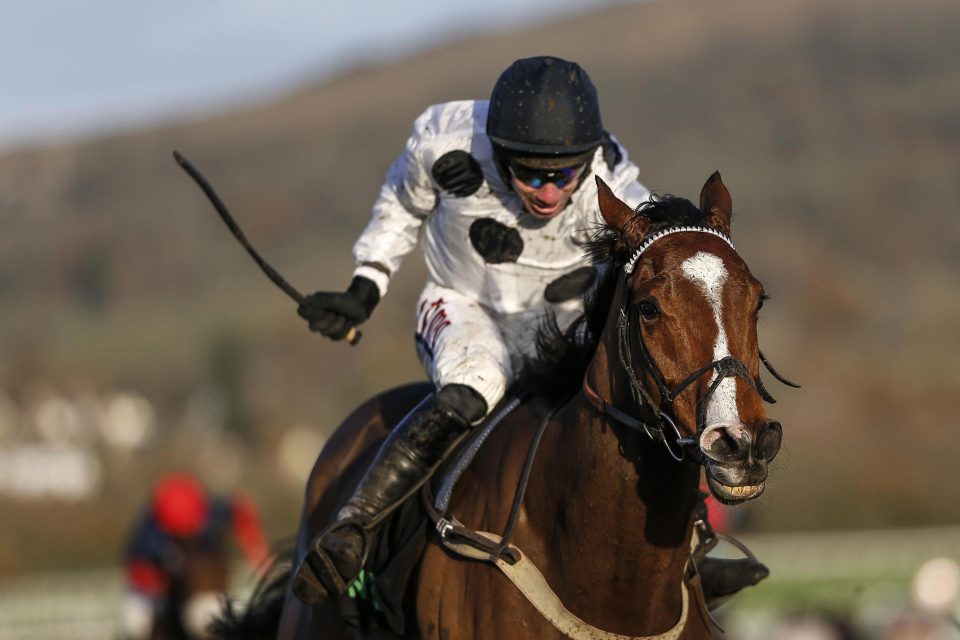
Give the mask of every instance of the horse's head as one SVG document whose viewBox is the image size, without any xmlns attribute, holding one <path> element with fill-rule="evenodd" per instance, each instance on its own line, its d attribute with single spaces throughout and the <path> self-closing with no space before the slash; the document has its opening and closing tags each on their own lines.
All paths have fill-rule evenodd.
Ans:
<svg viewBox="0 0 960 640">
<path fill-rule="evenodd" d="M 761 495 L 769 465 L 780 449 L 783 428 L 768 417 L 764 401 L 772 401 L 760 381 L 757 318 L 765 296 L 763 288 L 729 241 L 732 200 L 718 173 L 712 175 L 701 190 L 700 209 L 680 198 L 665 197 L 631 210 L 598 178 L 600 210 L 613 235 L 615 264 L 624 264 L 607 329 L 617 332 L 615 347 L 648 432 L 663 440 L 671 454 L 679 459 L 685 450 L 703 464 L 711 491 L 719 501 L 732 505 Z"/>
</svg>

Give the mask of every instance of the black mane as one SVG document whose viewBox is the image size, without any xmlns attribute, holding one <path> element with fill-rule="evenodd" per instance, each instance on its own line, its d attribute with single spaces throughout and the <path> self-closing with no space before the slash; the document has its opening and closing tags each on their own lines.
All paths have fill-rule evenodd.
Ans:
<svg viewBox="0 0 960 640">
<path fill-rule="evenodd" d="M 521 381 L 522 386 L 541 396 L 556 400 L 569 396 L 579 388 L 588 364 L 592 359 L 611 306 L 618 276 L 632 251 L 620 246 L 616 232 L 606 225 L 598 228 L 591 239 L 585 243 L 585 250 L 590 257 L 596 273 L 594 285 L 585 293 L 583 322 L 565 336 L 559 327 L 554 314 L 550 312 L 545 316 L 536 334 L 537 357 L 526 361 Z M 637 215 L 643 215 L 652 222 L 647 236 L 668 227 L 684 225 L 704 225 L 706 216 L 689 200 L 667 194 L 662 196 L 654 195 L 636 208 Z"/>
</svg>

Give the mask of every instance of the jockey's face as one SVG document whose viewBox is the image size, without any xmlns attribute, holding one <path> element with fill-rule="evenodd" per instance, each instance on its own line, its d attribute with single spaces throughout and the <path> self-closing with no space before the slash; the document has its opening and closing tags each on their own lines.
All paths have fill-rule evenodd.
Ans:
<svg viewBox="0 0 960 640">
<path fill-rule="evenodd" d="M 509 165 L 511 185 L 522 201 L 526 210 L 533 216 L 544 219 L 552 218 L 562 211 L 568 204 L 580 181 L 585 165 L 553 170 L 539 170 Z"/>
</svg>

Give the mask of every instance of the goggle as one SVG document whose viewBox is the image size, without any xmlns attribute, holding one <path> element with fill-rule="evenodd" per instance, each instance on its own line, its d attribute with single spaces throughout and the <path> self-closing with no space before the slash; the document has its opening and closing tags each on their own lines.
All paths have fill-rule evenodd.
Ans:
<svg viewBox="0 0 960 640">
<path fill-rule="evenodd" d="M 512 176 L 528 187 L 535 189 L 539 189 L 548 183 L 552 183 L 558 188 L 562 189 L 577 180 L 582 174 L 586 168 L 585 164 L 565 168 L 546 170 L 509 163 L 509 169 Z"/>
</svg>

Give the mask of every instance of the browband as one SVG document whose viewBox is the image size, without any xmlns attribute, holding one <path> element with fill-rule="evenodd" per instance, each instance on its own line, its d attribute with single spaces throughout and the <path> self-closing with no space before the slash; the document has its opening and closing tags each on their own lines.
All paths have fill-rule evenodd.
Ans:
<svg viewBox="0 0 960 640">
<path fill-rule="evenodd" d="M 675 233 L 688 232 L 695 232 L 711 234 L 722 239 L 735 251 L 737 251 L 731 239 L 726 235 L 720 231 L 709 227 L 695 226 L 678 226 L 676 227 L 670 227 L 657 232 L 645 239 L 641 244 L 634 252 L 624 266 L 624 270 L 627 275 L 631 275 L 637 261 L 644 252 L 654 243 L 658 240 L 664 237 Z"/>
</svg>

